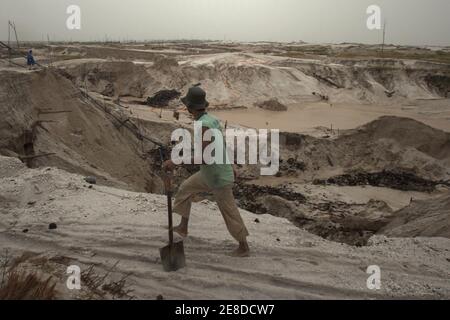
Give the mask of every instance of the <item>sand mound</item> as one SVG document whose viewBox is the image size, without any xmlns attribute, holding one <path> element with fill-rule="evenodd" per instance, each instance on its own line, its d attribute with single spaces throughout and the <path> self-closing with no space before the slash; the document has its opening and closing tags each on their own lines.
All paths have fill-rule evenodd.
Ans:
<svg viewBox="0 0 450 320">
<path fill-rule="evenodd" d="M 358 129 L 358 133 L 362 139 L 366 138 L 371 140 L 382 139 L 389 139 L 394 140 L 401 145 L 405 147 L 412 147 L 424 153 L 437 159 L 446 159 L 450 158 L 450 133 L 433 128 L 413 119 L 390 116 L 384 116 L 363 126 Z"/>
<path fill-rule="evenodd" d="M 443 237 L 450 238 L 450 195 L 448 194 L 437 198 L 422 200 L 415 200 L 408 206 L 395 213 L 395 218 L 378 232 L 380 234 L 384 234 L 390 237 Z"/>
<path fill-rule="evenodd" d="M 388 116 L 380 118 L 336 139 L 335 144 L 340 150 L 334 157 L 347 151 L 348 155 L 344 155 L 345 161 L 349 161 L 346 166 L 352 165 L 354 170 L 373 171 L 379 171 L 386 170 L 393 171 L 397 170 L 411 172 L 423 178 L 434 180 L 448 180 L 450 176 L 448 169 L 450 162 L 450 134 L 441 130 L 433 128 L 412 119 Z"/>
<path fill-rule="evenodd" d="M 330 139 L 317 138 L 307 135 L 292 133 L 281 133 L 280 137 L 282 162 L 280 167 L 283 175 L 289 175 L 289 171 L 284 173 L 284 162 L 291 158 L 304 164 L 304 168 L 300 174 L 305 180 L 324 179 L 347 173 L 351 174 L 358 173 L 405 172 L 427 180 L 438 181 L 450 179 L 450 160 L 449 156 L 450 146 L 450 134 L 441 130 L 433 128 L 411 119 L 396 117 L 382 117 L 357 129 L 342 133 L 338 137 Z"/>
<path fill-rule="evenodd" d="M 126 276 L 126 288 L 134 298 L 153 299 L 160 295 L 167 299 L 259 299 L 394 298 L 450 298 L 447 252 L 450 240 L 444 238 L 392 239 L 374 236 L 367 247 L 357 248 L 327 241 L 295 227 L 285 219 L 264 215 L 258 215 L 258 223 L 254 222 L 256 216 L 246 211 L 240 211 L 250 232 L 251 257 L 243 259 L 229 257 L 226 253 L 234 248 L 234 242 L 227 232 L 216 205 L 207 201 L 194 204 L 189 237 L 184 240 L 187 267 L 175 273 L 165 273 L 161 266 L 158 249 L 167 244 L 166 215 L 166 200 L 164 196 L 137 193 L 101 186 L 86 187 L 82 177 L 54 168 L 30 169 L 24 167 L 9 178 L 0 178 L 0 239 L 3 248 L 8 248 L 14 258 L 21 257 L 21 267 L 40 270 L 45 275 L 52 275 L 57 284 L 58 298 L 72 299 L 92 296 L 91 287 L 85 282 L 81 291 L 66 289 L 66 267 L 77 264 L 85 274 L 91 268 L 96 276 L 106 275 L 105 282 L 118 281 Z M 368 266 L 377 263 L 382 269 L 382 286 L 380 290 L 369 290 L 366 286 Z M 0 172 L 5 171 L 2 166 L 20 166 L 20 161 L 0 156 Z M 103 297 L 111 298 L 111 293 L 101 287 Z M 57 223 L 57 229 L 48 230 L 49 223 Z"/>
</svg>

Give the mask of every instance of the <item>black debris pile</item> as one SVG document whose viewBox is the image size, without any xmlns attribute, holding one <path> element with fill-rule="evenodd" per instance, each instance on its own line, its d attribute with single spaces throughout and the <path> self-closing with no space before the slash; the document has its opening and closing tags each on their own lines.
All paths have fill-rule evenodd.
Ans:
<svg viewBox="0 0 450 320">
<path fill-rule="evenodd" d="M 175 90 L 161 90 L 157 92 L 151 97 L 148 97 L 146 103 L 147 105 L 157 107 L 163 107 L 168 106 L 169 102 L 180 97 L 181 93 Z"/>
<path fill-rule="evenodd" d="M 312 183 L 319 185 L 325 185 L 330 184 L 342 186 L 352 186 L 369 185 L 379 187 L 386 187 L 399 190 L 408 191 L 431 192 L 435 190 L 435 186 L 439 183 L 433 181 L 421 178 L 410 172 L 398 171 L 390 171 L 384 170 L 376 173 L 359 172 L 341 175 L 321 180 L 317 179 Z"/>
<path fill-rule="evenodd" d="M 303 146 L 307 141 L 306 140 L 306 136 L 301 134 L 296 133 L 284 132 L 280 132 L 280 143 L 288 147 L 292 146 L 296 149 L 299 147 Z"/>
<path fill-rule="evenodd" d="M 94 176 L 88 176 L 84 179 L 87 183 L 92 184 L 96 184 L 96 177 Z"/>
<path fill-rule="evenodd" d="M 305 171 L 306 169 L 306 164 L 302 161 L 295 158 L 289 158 L 286 160 L 280 159 L 280 165 L 279 176 L 282 175 L 282 172 L 286 172 L 289 174 L 294 174 L 298 172 L 299 171 Z"/>
<path fill-rule="evenodd" d="M 320 220 L 316 221 L 309 222 L 307 226 L 302 228 L 309 232 L 317 235 L 327 240 L 359 247 L 367 245 L 368 239 L 375 234 L 373 231 L 361 229 L 356 226 L 349 227 L 344 224 L 337 223 L 331 220 Z"/>
<path fill-rule="evenodd" d="M 270 195 L 278 196 L 286 200 L 290 201 L 294 201 L 298 203 L 304 203 L 306 200 L 305 196 L 300 193 L 294 192 L 288 189 L 284 186 L 280 187 L 260 186 L 252 184 L 240 183 L 236 183 L 234 187 L 234 194 L 238 197 L 239 207 L 240 207 L 257 214 L 262 214 L 267 213 L 267 209 L 257 200 L 262 197 Z"/>
<path fill-rule="evenodd" d="M 327 95 L 323 95 L 319 93 L 313 92 L 311 93 L 315 96 L 317 96 L 321 98 L 321 100 L 328 101 L 329 101 L 329 96 Z"/>
</svg>

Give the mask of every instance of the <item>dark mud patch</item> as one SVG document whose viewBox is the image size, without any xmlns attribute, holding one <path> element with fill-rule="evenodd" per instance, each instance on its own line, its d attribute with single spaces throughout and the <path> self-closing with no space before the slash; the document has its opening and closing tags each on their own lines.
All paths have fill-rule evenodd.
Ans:
<svg viewBox="0 0 450 320">
<path fill-rule="evenodd" d="M 317 221 L 310 223 L 305 227 L 301 227 L 309 232 L 317 235 L 327 240 L 346 244 L 359 247 L 367 245 L 369 238 L 373 236 L 377 231 L 366 230 L 357 228 L 350 228 L 341 224 L 339 224 L 329 220 L 325 220 L 323 221 Z"/>
<path fill-rule="evenodd" d="M 368 185 L 379 187 L 385 187 L 405 191 L 409 191 L 430 192 L 434 191 L 437 184 L 442 183 L 425 179 L 418 176 L 410 172 L 396 171 L 390 171 L 382 170 L 384 171 L 371 173 L 361 172 L 346 174 L 333 177 L 326 179 L 317 179 L 313 181 L 314 184 L 321 185 L 357 186 Z"/>
<path fill-rule="evenodd" d="M 238 199 L 238 203 L 239 207 L 240 207 L 257 214 L 264 214 L 268 212 L 268 208 L 259 202 L 258 199 L 262 197 L 273 196 L 277 196 L 287 201 L 292 201 L 298 203 L 303 203 L 306 201 L 306 197 L 303 194 L 291 191 L 284 187 L 259 186 L 252 184 L 236 183 L 234 187 L 234 193 Z"/>
</svg>

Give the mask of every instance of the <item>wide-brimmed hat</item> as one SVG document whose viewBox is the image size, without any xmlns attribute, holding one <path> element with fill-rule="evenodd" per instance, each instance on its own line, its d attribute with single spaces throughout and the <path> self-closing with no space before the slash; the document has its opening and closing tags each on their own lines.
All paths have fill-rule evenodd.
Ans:
<svg viewBox="0 0 450 320">
<path fill-rule="evenodd" d="M 209 105 L 209 103 L 206 99 L 206 92 L 201 88 L 197 85 L 190 88 L 189 89 L 187 94 L 185 97 L 181 98 L 181 100 L 189 109 L 198 110 L 206 109 Z"/>
</svg>

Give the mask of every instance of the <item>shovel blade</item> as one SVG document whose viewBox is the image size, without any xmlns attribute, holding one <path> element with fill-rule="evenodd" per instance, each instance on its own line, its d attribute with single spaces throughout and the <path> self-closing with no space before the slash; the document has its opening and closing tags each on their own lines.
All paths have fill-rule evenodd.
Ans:
<svg viewBox="0 0 450 320">
<path fill-rule="evenodd" d="M 164 270 L 168 272 L 172 271 L 176 271 L 181 268 L 185 267 L 185 261 L 184 246 L 182 241 L 170 245 L 170 244 L 160 249 L 160 254 L 162 263 Z"/>
</svg>

